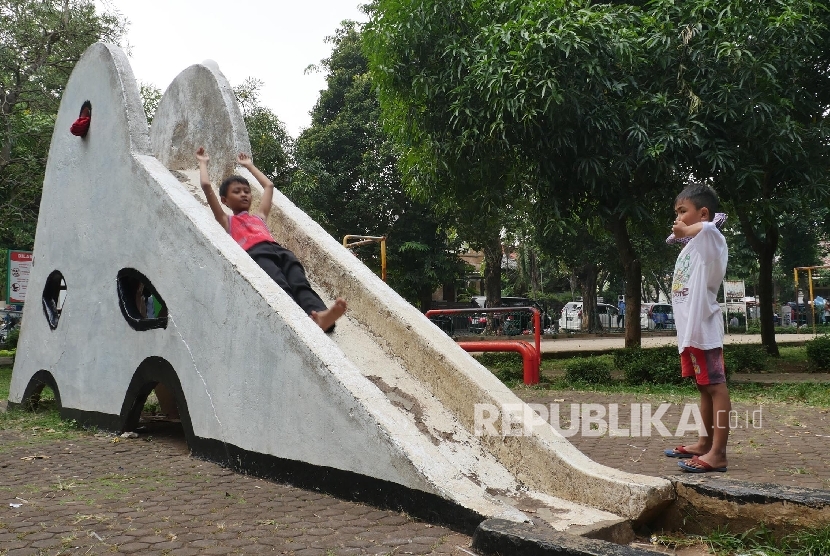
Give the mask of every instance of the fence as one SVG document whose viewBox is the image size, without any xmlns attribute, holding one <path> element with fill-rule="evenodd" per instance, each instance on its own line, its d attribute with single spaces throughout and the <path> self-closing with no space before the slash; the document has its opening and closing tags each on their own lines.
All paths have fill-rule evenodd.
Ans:
<svg viewBox="0 0 830 556">
<path fill-rule="evenodd" d="M 426 316 L 440 327 L 440 321 L 439 317 L 451 315 L 472 315 L 473 319 L 483 319 L 495 329 L 501 328 L 506 335 L 515 335 L 504 332 L 506 328 L 519 334 L 525 330 L 521 325 L 524 321 L 515 317 L 522 314 L 530 314 L 532 319 L 534 339 L 534 346 L 523 340 L 494 340 L 470 342 L 461 342 L 457 344 L 468 352 L 487 351 L 514 351 L 520 353 L 523 359 L 524 384 L 535 384 L 539 382 L 539 372 L 541 361 L 541 313 L 536 307 L 496 307 L 498 308 L 440 309 L 427 311 Z"/>
</svg>

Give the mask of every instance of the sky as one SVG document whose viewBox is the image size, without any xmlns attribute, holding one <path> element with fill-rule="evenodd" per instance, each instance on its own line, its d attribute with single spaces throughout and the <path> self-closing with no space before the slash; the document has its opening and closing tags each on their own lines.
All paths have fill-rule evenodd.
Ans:
<svg viewBox="0 0 830 556">
<path fill-rule="evenodd" d="M 260 103 L 269 108 L 284 122 L 289 133 L 296 138 L 300 131 L 310 125 L 310 112 L 326 85 L 324 73 L 305 73 L 306 67 L 330 56 L 332 46 L 324 40 L 334 33 L 342 21 L 348 19 L 365 22 L 367 18 L 358 8 L 366 0 L 306 0 L 290 2 L 283 0 L 94 0 L 99 10 L 117 11 L 129 21 L 125 43 L 135 77 L 140 83 L 153 85 L 163 92 L 178 74 L 191 65 L 210 59 L 215 61 L 232 86 L 240 85 L 249 76 L 264 82 L 260 92 Z"/>
</svg>

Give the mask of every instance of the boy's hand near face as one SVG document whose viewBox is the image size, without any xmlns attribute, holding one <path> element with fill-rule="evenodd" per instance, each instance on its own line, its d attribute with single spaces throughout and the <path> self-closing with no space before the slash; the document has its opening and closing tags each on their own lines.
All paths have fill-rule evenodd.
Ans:
<svg viewBox="0 0 830 556">
<path fill-rule="evenodd" d="M 703 229 L 703 223 L 699 222 L 688 225 L 679 218 L 677 218 L 672 228 L 672 231 L 677 238 L 688 237 L 694 237 Z"/>
</svg>

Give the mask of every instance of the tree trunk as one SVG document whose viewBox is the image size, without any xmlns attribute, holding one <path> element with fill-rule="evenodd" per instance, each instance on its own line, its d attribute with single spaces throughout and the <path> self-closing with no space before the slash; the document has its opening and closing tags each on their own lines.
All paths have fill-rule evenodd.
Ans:
<svg viewBox="0 0 830 556">
<path fill-rule="evenodd" d="M 762 344 L 766 347 L 768 353 L 773 356 L 780 356 L 775 337 L 775 325 L 773 319 L 773 279 L 772 274 L 774 257 L 779 239 L 779 229 L 776 223 L 768 223 L 764 229 L 764 239 L 760 238 L 750 220 L 748 215 L 736 207 L 742 230 L 749 245 L 758 256 L 759 266 L 758 294 L 759 296 Z"/>
<path fill-rule="evenodd" d="M 431 309 L 432 301 L 432 291 L 426 289 L 422 289 L 419 293 L 419 303 L 421 312 L 425 313 Z"/>
<path fill-rule="evenodd" d="M 493 307 L 501 305 L 501 267 L 503 254 L 501 240 L 498 235 L 488 240 L 484 247 L 485 269 L 485 284 L 486 306 Z"/>
<path fill-rule="evenodd" d="M 501 306 L 501 268 L 503 252 L 500 236 L 496 235 L 487 242 L 483 248 L 485 260 L 485 307 L 496 307 Z M 500 333 L 501 327 L 501 317 L 497 314 L 488 314 L 487 324 L 488 332 L 496 334 Z"/>
<path fill-rule="evenodd" d="M 642 285 L 642 264 L 635 251 L 630 239 L 627 229 L 627 221 L 623 216 L 611 222 L 611 231 L 614 235 L 624 273 L 625 283 L 625 348 L 641 347 L 641 331 L 640 322 L 641 302 L 640 293 Z"/>
<path fill-rule="evenodd" d="M 451 302 L 455 302 L 457 298 L 456 297 L 456 286 L 452 282 L 447 284 L 443 284 L 442 291 L 442 296 L 445 301 Z"/>
<path fill-rule="evenodd" d="M 592 263 L 587 263 L 581 267 L 579 274 L 583 296 L 582 316 L 583 320 L 583 326 L 590 332 L 597 332 L 602 330 L 602 325 L 598 318 L 596 298 L 597 296 L 597 286 L 598 268 L 596 264 Z"/>
</svg>

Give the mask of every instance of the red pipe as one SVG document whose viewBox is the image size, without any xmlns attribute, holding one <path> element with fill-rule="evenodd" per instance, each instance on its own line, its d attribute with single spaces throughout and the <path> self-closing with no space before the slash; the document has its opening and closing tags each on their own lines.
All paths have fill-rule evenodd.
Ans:
<svg viewBox="0 0 830 556">
<path fill-rule="evenodd" d="M 538 384 L 539 380 L 539 370 L 542 365 L 542 315 L 536 307 L 492 307 L 487 309 L 476 308 L 464 309 L 431 309 L 424 314 L 428 318 L 434 315 L 445 315 L 471 313 L 512 313 L 518 311 L 530 311 L 533 315 L 533 340 L 536 350 L 533 356 L 534 369 L 531 375 L 532 382 L 528 382 L 528 374 L 525 370 L 525 384 Z M 521 342 L 532 348 L 532 346 L 523 340 L 511 340 L 499 342 L 460 342 L 457 344 L 463 347 L 467 344 L 512 344 Z M 520 351 L 512 348 L 510 349 L 499 349 L 477 350 L 480 351 Z M 521 359 L 524 361 L 524 354 Z"/>
<path fill-rule="evenodd" d="M 537 355 L 532 345 L 525 341 L 518 340 L 511 340 L 509 341 L 485 341 L 459 342 L 458 345 L 467 352 L 500 352 L 511 351 L 520 353 L 523 360 L 523 380 L 526 385 L 538 384 L 539 380 L 539 368 L 537 364 Z"/>
</svg>

